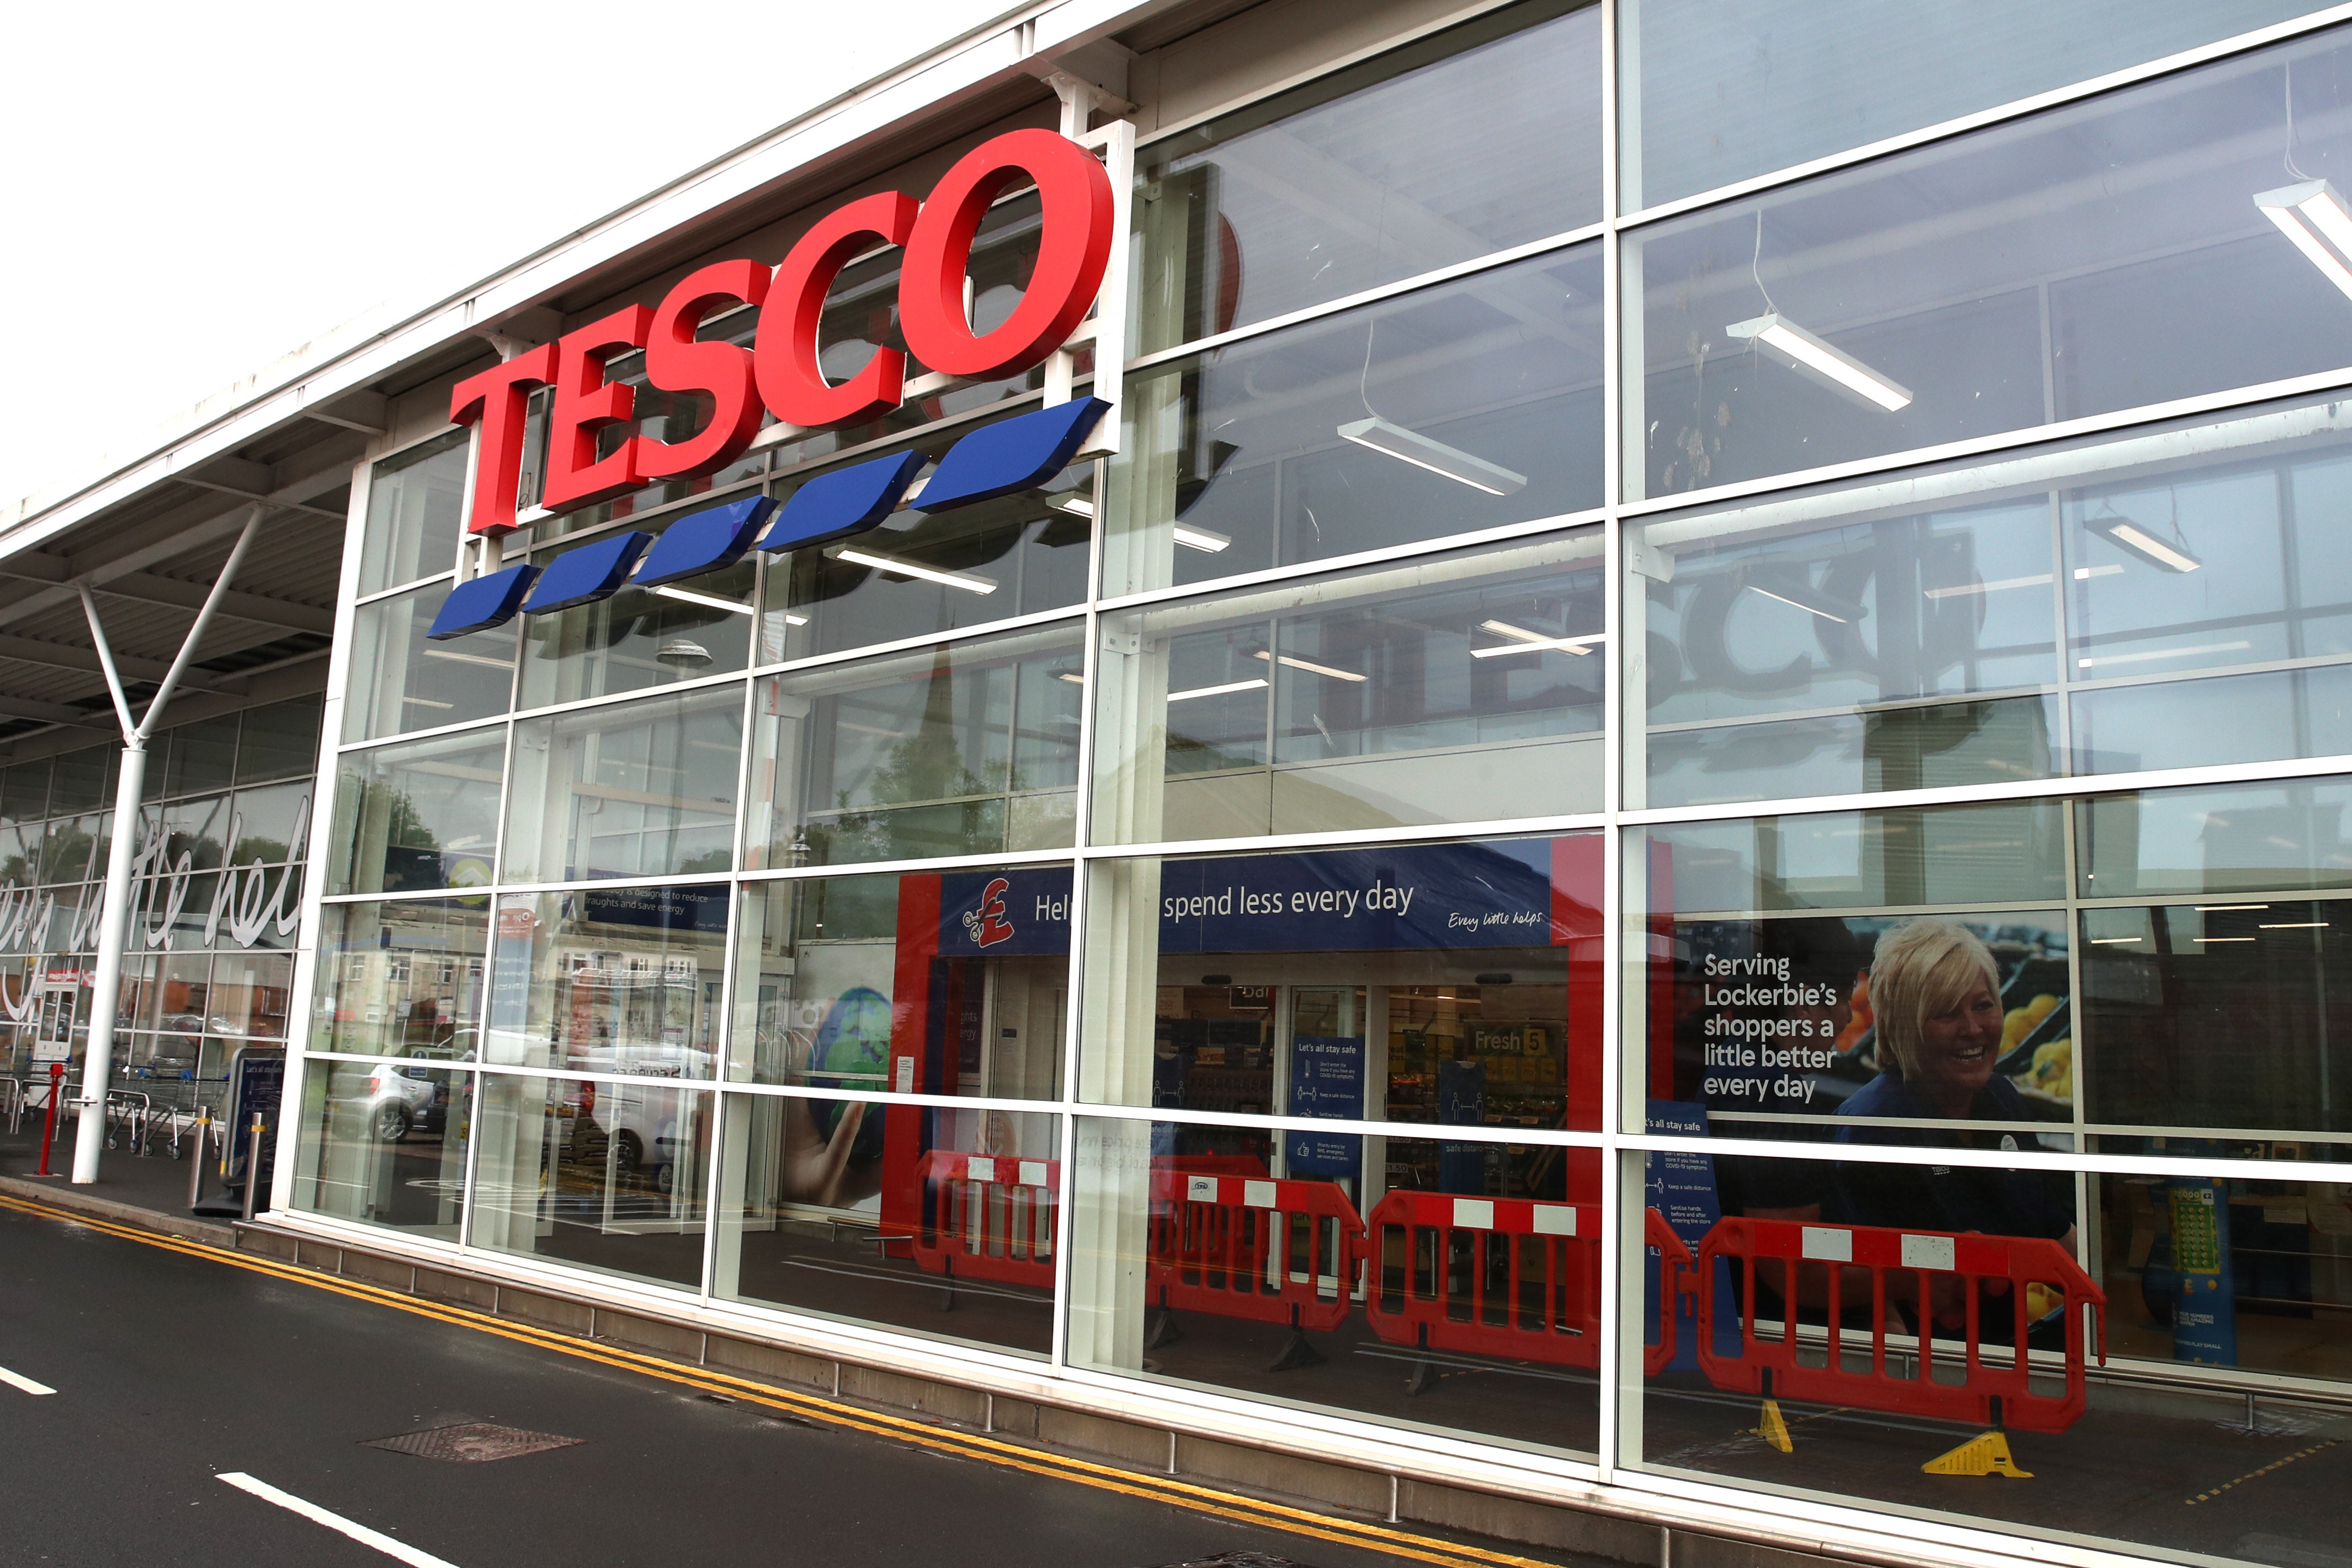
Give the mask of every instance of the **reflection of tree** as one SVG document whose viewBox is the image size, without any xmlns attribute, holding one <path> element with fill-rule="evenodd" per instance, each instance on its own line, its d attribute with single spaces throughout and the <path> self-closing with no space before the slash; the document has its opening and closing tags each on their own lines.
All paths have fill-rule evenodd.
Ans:
<svg viewBox="0 0 2352 1568">
<path fill-rule="evenodd" d="M 38 847 L 39 880 L 53 883 L 93 879 L 102 871 L 98 837 L 85 827 L 79 818 L 50 826 Z M 19 859 L 13 858 L 0 877 L 15 875 Z"/>
<path fill-rule="evenodd" d="M 361 807 L 363 819 L 382 822 L 383 840 L 390 847 L 436 851 L 441 847 L 436 835 L 425 820 L 406 791 L 379 781 L 368 781 L 362 785 Z"/>
<path fill-rule="evenodd" d="M 920 719 L 913 734 L 897 742 L 872 774 L 866 795 L 871 805 L 856 810 L 845 787 L 836 794 L 837 820 L 831 826 L 812 825 L 808 833 L 815 858 L 826 862 L 859 859 L 894 859 L 939 853 L 941 838 L 975 846 L 1001 834 L 1003 803 L 992 783 L 971 769 L 961 751 L 954 712 L 955 679 L 949 654 L 943 649 L 936 656 Z M 927 802 L 954 802 L 922 813 L 889 808 Z"/>
<path fill-rule="evenodd" d="M 350 825 L 342 841 L 351 847 L 352 868 L 362 885 L 388 890 L 420 885 L 440 885 L 439 840 L 406 792 L 385 779 L 361 779 L 352 795 L 351 816 L 339 817 Z M 425 876 L 423 884 L 415 879 L 419 874 Z M 429 872 L 424 862 L 431 860 Z"/>
</svg>

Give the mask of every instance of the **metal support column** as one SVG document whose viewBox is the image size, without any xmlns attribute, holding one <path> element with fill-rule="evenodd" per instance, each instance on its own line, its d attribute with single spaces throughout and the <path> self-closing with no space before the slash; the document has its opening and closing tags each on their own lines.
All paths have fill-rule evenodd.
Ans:
<svg viewBox="0 0 2352 1568">
<path fill-rule="evenodd" d="M 96 1182 L 104 1136 L 105 1099 L 112 1068 L 113 1032 L 119 1007 L 120 980 L 149 738 L 194 656 L 221 598 L 235 575 L 260 524 L 265 508 L 257 502 L 173 661 L 142 718 L 134 723 L 110 648 L 88 587 L 79 587 L 81 602 L 124 737 L 106 879 L 103 886 L 91 1014 L 82 1074 L 78 1130 L 71 1179 L 76 1185 Z"/>
</svg>

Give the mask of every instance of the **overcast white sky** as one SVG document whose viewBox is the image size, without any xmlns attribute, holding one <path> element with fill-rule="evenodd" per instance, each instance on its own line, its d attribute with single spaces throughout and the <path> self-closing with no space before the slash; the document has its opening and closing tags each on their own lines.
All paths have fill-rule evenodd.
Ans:
<svg viewBox="0 0 2352 1568">
<path fill-rule="evenodd" d="M 707 0 L 688 8 L 596 0 L 397 0 L 383 6 L 239 0 L 202 6 L 140 2 L 126 5 L 26 5 L 7 23 L 8 88 L 0 97 L 0 187 L 7 242 L 0 250 L 0 298 L 8 301 L 16 373 L 0 380 L 0 500 L 89 478 L 101 455 L 127 455 L 172 416 L 378 303 L 417 307 L 1013 5 L 1013 0 L 890 0 L 887 8 L 846 0 Z"/>
</svg>

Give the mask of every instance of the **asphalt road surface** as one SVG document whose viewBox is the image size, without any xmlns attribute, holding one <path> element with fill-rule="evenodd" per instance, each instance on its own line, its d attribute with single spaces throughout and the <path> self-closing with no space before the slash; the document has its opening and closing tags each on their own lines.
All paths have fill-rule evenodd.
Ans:
<svg viewBox="0 0 2352 1568">
<path fill-rule="evenodd" d="M 1043 1474 L 949 1428 L 936 1443 L 908 1424 L 812 1401 L 782 1411 L 748 1397 L 723 1404 L 683 1382 L 137 1239 L 0 1206 L 0 1472 L 10 1479 L 0 1524 L 0 1563 L 301 1565 L 305 1568 L 580 1568 L 583 1565 L 1012 1568 L 1148 1568 L 1253 1553 L 1326 1568 L 1417 1560 L 1465 1568 L 1537 1567 L 1546 1553 L 1346 1521 L 1331 1538 L 1305 1520 L 1287 1529 L 1243 1500 L 1130 1495 L 1115 1478 L 1031 1451 Z M 473 1421 L 577 1441 L 492 1462 L 454 1462 L 365 1446 L 373 1441 Z"/>
</svg>

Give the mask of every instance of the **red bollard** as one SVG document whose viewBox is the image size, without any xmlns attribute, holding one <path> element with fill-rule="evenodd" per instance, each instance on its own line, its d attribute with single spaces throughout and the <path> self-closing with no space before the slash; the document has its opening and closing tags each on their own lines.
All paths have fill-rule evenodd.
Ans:
<svg viewBox="0 0 2352 1568">
<path fill-rule="evenodd" d="M 43 1136 L 41 1163 L 37 1176 L 48 1178 L 51 1145 L 55 1130 L 65 1068 L 63 1063 L 51 1063 L 49 1089 Z"/>
</svg>

